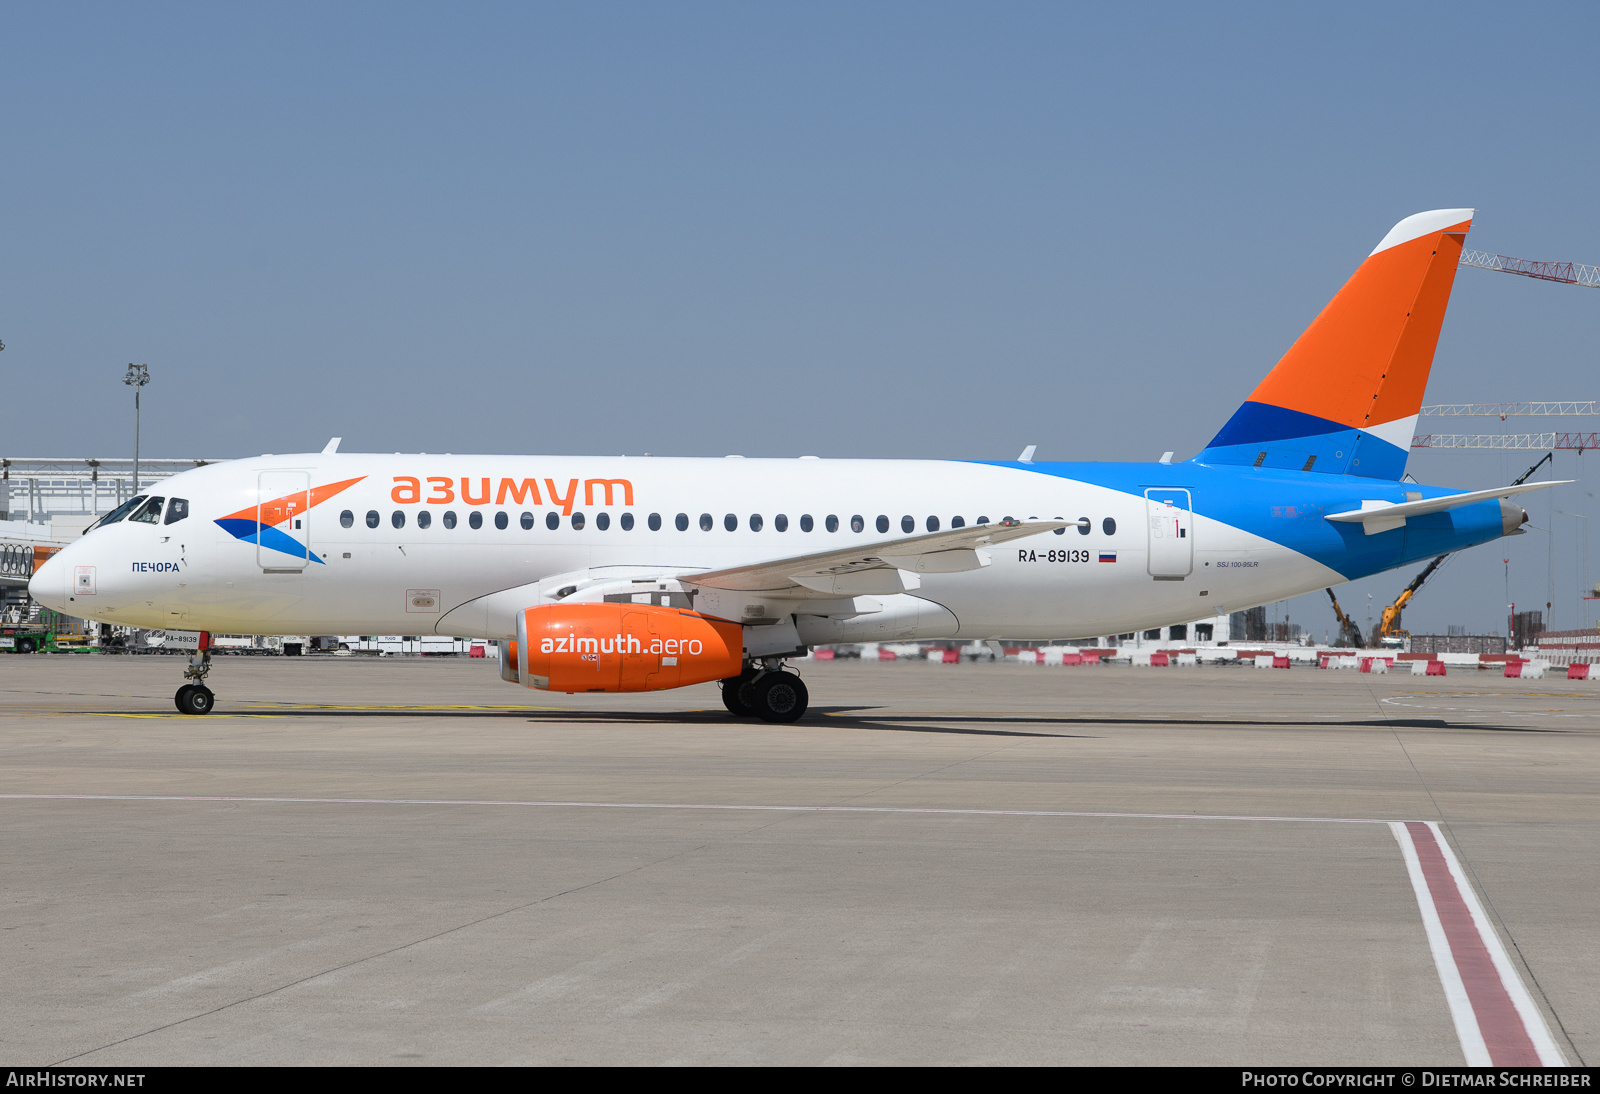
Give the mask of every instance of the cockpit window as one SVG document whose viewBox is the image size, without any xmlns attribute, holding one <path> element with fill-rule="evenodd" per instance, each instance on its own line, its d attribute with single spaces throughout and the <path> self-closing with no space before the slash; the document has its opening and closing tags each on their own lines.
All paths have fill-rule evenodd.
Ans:
<svg viewBox="0 0 1600 1094">
<path fill-rule="evenodd" d="M 148 499 L 146 495 L 139 495 L 122 504 L 85 529 L 85 533 L 99 527 L 121 521 Z"/>
<path fill-rule="evenodd" d="M 128 519 L 132 522 L 158 524 L 165 499 L 159 496 L 155 496 L 147 499 Z"/>
<path fill-rule="evenodd" d="M 169 502 L 163 524 L 169 525 L 186 518 L 189 514 L 189 504 L 187 499 L 173 498 Z"/>
</svg>

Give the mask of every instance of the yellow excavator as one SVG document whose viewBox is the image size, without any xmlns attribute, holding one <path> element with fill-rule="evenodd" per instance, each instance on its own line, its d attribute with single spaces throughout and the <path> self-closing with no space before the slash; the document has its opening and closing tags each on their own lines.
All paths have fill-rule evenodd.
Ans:
<svg viewBox="0 0 1600 1094">
<path fill-rule="evenodd" d="M 1364 644 L 1359 626 L 1343 612 L 1332 589 L 1325 590 L 1329 595 L 1335 614 L 1340 626 L 1338 645 L 1347 648 L 1363 648 Z"/>
<path fill-rule="evenodd" d="M 1402 610 L 1427 579 L 1445 562 L 1449 555 L 1443 554 L 1434 559 L 1399 595 L 1394 602 L 1383 609 L 1377 631 L 1372 637 L 1376 643 L 1383 644 L 1387 640 L 1398 642 L 1409 637 L 1409 633 L 1400 628 Z"/>
</svg>

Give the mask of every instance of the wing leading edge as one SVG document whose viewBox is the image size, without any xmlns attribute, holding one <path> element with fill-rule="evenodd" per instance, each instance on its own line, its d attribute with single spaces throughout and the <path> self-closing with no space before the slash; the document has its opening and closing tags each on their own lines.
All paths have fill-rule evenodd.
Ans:
<svg viewBox="0 0 1600 1094">
<path fill-rule="evenodd" d="M 1011 520 L 932 533 L 681 576 L 684 584 L 741 592 L 758 593 L 781 599 L 814 599 L 910 591 L 921 586 L 918 574 L 967 572 L 990 565 L 983 548 L 1076 525 L 1078 521 L 1022 521 Z"/>
</svg>

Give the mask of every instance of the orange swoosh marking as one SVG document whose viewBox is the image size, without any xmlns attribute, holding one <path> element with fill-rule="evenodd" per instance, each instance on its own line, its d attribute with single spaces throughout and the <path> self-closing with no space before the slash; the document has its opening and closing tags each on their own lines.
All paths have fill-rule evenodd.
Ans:
<svg viewBox="0 0 1600 1094">
<path fill-rule="evenodd" d="M 363 480 L 366 476 L 359 477 L 331 484 L 311 488 L 309 505 L 304 491 L 260 503 L 261 522 L 269 526 L 275 526 L 327 500 Z M 257 505 L 251 505 L 221 519 L 257 520 Z"/>
</svg>

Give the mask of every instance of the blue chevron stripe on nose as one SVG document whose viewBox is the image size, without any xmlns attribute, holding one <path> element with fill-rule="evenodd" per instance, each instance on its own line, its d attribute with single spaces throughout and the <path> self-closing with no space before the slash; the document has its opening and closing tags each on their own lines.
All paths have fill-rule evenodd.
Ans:
<svg viewBox="0 0 1600 1094">
<path fill-rule="evenodd" d="M 252 543 L 299 558 L 308 558 L 322 565 L 326 564 L 314 553 L 308 551 L 307 546 L 273 526 L 262 526 L 257 521 L 235 518 L 226 518 L 215 521 L 238 540 Z"/>
</svg>

